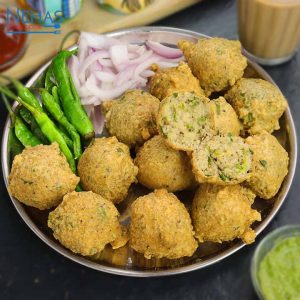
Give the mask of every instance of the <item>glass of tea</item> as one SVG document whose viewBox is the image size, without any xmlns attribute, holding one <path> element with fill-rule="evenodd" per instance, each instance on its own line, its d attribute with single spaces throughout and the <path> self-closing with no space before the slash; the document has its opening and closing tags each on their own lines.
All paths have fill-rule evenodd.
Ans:
<svg viewBox="0 0 300 300">
<path fill-rule="evenodd" d="M 264 65 L 276 65 L 287 61 L 291 59 L 295 53 L 298 47 L 300 39 L 300 0 L 237 0 L 239 38 L 247 54 L 257 62 Z"/>
</svg>

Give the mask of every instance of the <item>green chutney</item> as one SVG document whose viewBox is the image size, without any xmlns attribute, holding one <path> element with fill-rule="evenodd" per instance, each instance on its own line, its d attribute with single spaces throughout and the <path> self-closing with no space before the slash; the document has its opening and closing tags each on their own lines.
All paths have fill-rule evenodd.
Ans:
<svg viewBox="0 0 300 300">
<path fill-rule="evenodd" d="M 291 237 L 278 241 L 275 245 L 265 256 L 260 263 L 258 273 L 258 278 L 262 293 L 265 299 L 266 300 L 300 300 L 300 237 Z"/>
</svg>

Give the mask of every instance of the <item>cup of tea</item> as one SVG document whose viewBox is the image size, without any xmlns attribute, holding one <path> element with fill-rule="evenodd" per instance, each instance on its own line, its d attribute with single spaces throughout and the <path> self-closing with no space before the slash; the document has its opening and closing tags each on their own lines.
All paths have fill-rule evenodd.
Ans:
<svg viewBox="0 0 300 300">
<path fill-rule="evenodd" d="M 275 65 L 283 63 L 291 59 L 296 52 L 300 41 L 300 0 L 238 0 L 237 5 L 239 38 L 246 53 L 255 61 L 263 65 Z"/>
</svg>

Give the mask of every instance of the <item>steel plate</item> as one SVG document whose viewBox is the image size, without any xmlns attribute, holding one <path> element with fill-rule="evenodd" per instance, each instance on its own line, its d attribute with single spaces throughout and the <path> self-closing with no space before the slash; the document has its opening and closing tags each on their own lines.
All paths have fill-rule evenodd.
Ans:
<svg viewBox="0 0 300 300">
<path fill-rule="evenodd" d="M 100 255 L 88 258 L 76 255 L 62 246 L 53 238 L 51 230 L 47 227 L 46 222 L 49 211 L 40 211 L 36 209 L 25 206 L 12 197 L 10 198 L 12 202 L 22 219 L 37 236 L 54 250 L 64 256 L 82 265 L 96 270 L 120 275 L 141 277 L 164 276 L 183 273 L 203 268 L 220 261 L 242 248 L 245 244 L 238 240 L 228 243 L 219 244 L 209 243 L 201 244 L 196 252 L 192 257 L 174 260 L 160 259 L 146 260 L 142 255 L 135 252 L 127 246 L 114 250 L 107 246 Z M 288 108 L 280 120 L 281 129 L 274 134 L 289 153 L 290 161 L 288 174 L 284 181 L 280 190 L 273 200 L 268 202 L 258 199 L 256 200 L 254 205 L 261 213 L 263 218 L 262 222 L 255 223 L 254 227 L 257 234 L 261 233 L 275 216 L 284 202 L 291 185 L 294 175 L 296 165 L 297 151 L 297 145 L 296 134 L 293 119 L 290 111 Z M 171 45 L 176 45 L 178 40 L 183 38 L 194 41 L 199 38 L 208 37 L 202 34 L 182 29 L 159 27 L 141 27 L 108 33 L 107 35 L 119 38 L 125 41 L 133 43 L 142 43 L 149 39 Z M 10 161 L 8 156 L 7 145 L 10 122 L 8 118 L 3 132 L 2 147 L 2 162 L 3 176 L 7 187 L 10 166 Z M 135 186 L 131 191 L 127 200 L 117 207 L 121 213 L 121 218 L 124 223 L 128 220 L 128 205 L 139 195 L 150 192 L 140 186 Z M 255 77 L 262 78 L 275 84 L 268 74 L 260 67 L 252 61 L 248 60 L 248 67 L 245 73 L 245 77 Z M 48 62 L 35 73 L 27 83 L 27 87 L 38 86 L 39 80 L 50 62 Z M 179 198 L 184 199 L 187 205 L 188 205 L 194 193 L 178 193 Z"/>
</svg>

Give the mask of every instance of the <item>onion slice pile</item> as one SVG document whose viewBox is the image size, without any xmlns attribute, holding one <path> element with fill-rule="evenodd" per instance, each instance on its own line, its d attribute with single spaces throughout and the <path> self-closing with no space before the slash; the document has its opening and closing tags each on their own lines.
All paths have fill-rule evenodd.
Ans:
<svg viewBox="0 0 300 300">
<path fill-rule="evenodd" d="M 135 44 L 125 43 L 117 39 L 93 33 L 82 32 L 79 39 L 78 52 L 77 56 L 74 55 L 69 59 L 68 66 L 76 88 L 84 106 L 95 127 L 96 134 L 100 134 L 104 126 L 104 119 L 99 105 L 104 101 L 114 99 L 122 95 L 126 90 L 133 89 L 145 89 L 149 78 L 155 73 L 151 70 L 151 66 L 155 64 L 162 68 L 177 66 L 179 62 L 184 59 L 181 50 L 165 46 L 157 42 L 151 41 L 147 41 L 143 44 Z"/>
</svg>

